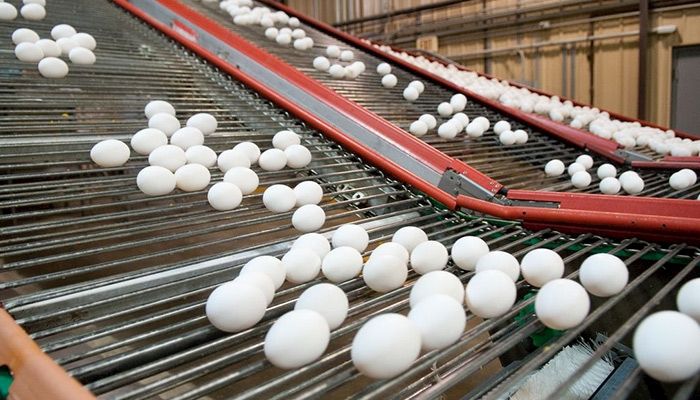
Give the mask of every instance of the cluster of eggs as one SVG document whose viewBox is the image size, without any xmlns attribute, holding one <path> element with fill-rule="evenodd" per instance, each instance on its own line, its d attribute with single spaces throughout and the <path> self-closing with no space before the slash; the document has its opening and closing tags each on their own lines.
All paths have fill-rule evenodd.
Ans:
<svg viewBox="0 0 700 400">
<path fill-rule="evenodd" d="M 352 50 L 341 50 L 339 46 L 335 45 L 330 45 L 326 47 L 326 56 L 319 56 L 315 58 L 312 63 L 313 67 L 318 71 L 327 72 L 333 79 L 355 79 L 365 71 L 366 67 L 364 63 L 360 61 L 354 61 L 354 54 Z M 339 60 L 335 63 L 331 63 L 331 59 Z M 345 61 L 346 65 L 340 63 Z"/>
<path fill-rule="evenodd" d="M 23 5 L 20 9 L 19 13 L 25 20 L 36 21 L 43 20 L 46 16 L 46 0 L 22 0 Z M 17 8 L 12 4 L 5 2 L 0 2 L 0 21 L 10 21 L 15 19 L 18 14 Z"/>
<path fill-rule="evenodd" d="M 69 73 L 68 64 L 58 57 L 66 55 L 73 64 L 86 65 L 95 64 L 96 58 L 93 51 L 96 47 L 96 42 L 93 36 L 84 32 L 77 32 L 72 26 L 65 24 L 60 24 L 53 27 L 50 33 L 53 39 L 43 39 L 33 30 L 26 28 L 19 28 L 12 33 L 12 41 L 16 46 L 14 51 L 15 55 L 20 61 L 38 63 L 38 69 L 41 75 L 47 78 L 63 78 Z"/>
<path fill-rule="evenodd" d="M 392 67 L 387 63 L 384 62 L 377 65 L 376 71 L 381 77 L 381 83 L 383 87 L 388 88 L 392 88 L 396 86 L 398 82 L 398 78 L 392 72 Z"/>
<path fill-rule="evenodd" d="M 638 122 L 624 122 L 610 117 L 609 113 L 600 110 L 594 107 L 577 106 L 568 100 L 562 102 L 558 96 L 548 96 L 535 93 L 527 89 L 509 85 L 507 81 L 481 76 L 474 72 L 461 70 L 453 65 L 445 65 L 437 61 L 433 61 L 421 56 L 415 56 L 402 52 L 397 52 L 387 46 L 374 44 L 377 48 L 422 68 L 483 96 L 498 101 L 504 105 L 529 113 L 536 113 L 547 117 L 554 121 L 563 123 L 568 120 L 569 125 L 578 129 L 584 129 L 597 136 L 607 139 L 613 140 L 625 148 L 646 147 L 661 155 L 669 154 L 675 156 L 697 156 L 700 152 L 700 140 L 678 138 L 672 130 L 663 130 L 648 126 L 643 126 Z"/>
</svg>

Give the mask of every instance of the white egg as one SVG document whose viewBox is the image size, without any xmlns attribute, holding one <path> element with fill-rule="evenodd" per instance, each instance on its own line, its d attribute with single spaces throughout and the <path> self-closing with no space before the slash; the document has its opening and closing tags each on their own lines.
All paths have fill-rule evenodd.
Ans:
<svg viewBox="0 0 700 400">
<path fill-rule="evenodd" d="M 398 82 L 398 81 L 397 77 L 393 74 L 389 73 L 389 74 L 384 75 L 381 80 L 381 84 L 386 88 L 392 88 L 396 86 Z"/>
<path fill-rule="evenodd" d="M 289 130 L 284 130 L 276 133 L 272 140 L 273 147 L 278 149 L 283 150 L 292 145 L 301 145 L 301 138 L 295 133 Z"/>
<path fill-rule="evenodd" d="M 281 34 L 287 34 L 291 36 L 292 29 L 291 31 L 291 29 L 287 27 L 284 27 L 279 30 L 280 35 Z"/>
<path fill-rule="evenodd" d="M 591 182 L 591 175 L 586 171 L 577 171 L 571 178 L 571 182 L 573 186 L 580 189 L 585 188 L 589 186 Z"/>
<path fill-rule="evenodd" d="M 175 171 L 176 185 L 179 189 L 188 192 L 199 191 L 205 189 L 209 184 L 211 177 L 209 170 L 205 167 L 199 164 L 187 164 L 182 166 Z"/>
<path fill-rule="evenodd" d="M 465 298 L 467 306 L 472 313 L 482 318 L 492 318 L 500 316 L 508 312 L 516 301 L 516 289 L 514 281 L 502 271 L 495 269 L 491 269 L 478 273 L 470 279 L 466 286 L 465 293 Z"/>
<path fill-rule="evenodd" d="M 419 94 L 423 93 L 423 92 L 425 88 L 424 83 L 419 80 L 413 80 L 415 81 L 411 81 L 408 85 L 408 87 L 413 87 L 417 90 Z"/>
<path fill-rule="evenodd" d="M 540 287 L 552 280 L 562 278 L 564 271 L 564 263 L 560 255 L 549 249 L 540 248 L 529 251 L 523 258 L 520 264 L 521 271 L 524 278 L 529 284 L 536 287 Z"/>
<path fill-rule="evenodd" d="M 320 234 L 316 233 L 307 233 L 300 236 L 295 241 L 292 246 L 293 249 L 300 248 L 306 248 L 311 250 L 318 255 L 321 260 L 330 252 L 331 248 L 329 241 L 326 237 Z"/>
<path fill-rule="evenodd" d="M 299 38 L 294 40 L 293 45 L 294 48 L 302 51 L 307 49 L 307 38 Z"/>
<path fill-rule="evenodd" d="M 694 319 L 700 323 L 700 278 L 695 278 L 685 283 L 680 289 L 676 298 L 676 303 L 678 310 Z"/>
<path fill-rule="evenodd" d="M 364 252 L 368 245 L 369 241 L 369 236 L 366 230 L 361 226 L 353 224 L 346 224 L 341 226 L 333 233 L 332 238 L 333 247 L 339 247 L 348 246 L 355 249 L 359 252 Z"/>
<path fill-rule="evenodd" d="M 46 5 L 46 1 L 44 0 L 22 0 L 23 4 L 30 4 L 32 3 L 41 5 L 45 7 Z"/>
<path fill-rule="evenodd" d="M 515 143 L 518 144 L 523 144 L 527 142 L 529 138 L 528 134 L 526 131 L 518 129 L 519 130 L 514 131 L 515 139 Z"/>
<path fill-rule="evenodd" d="M 470 122 L 469 117 L 465 114 L 461 112 L 458 112 L 453 115 L 452 119 L 460 123 L 460 130 L 465 128 L 469 123 Z"/>
<path fill-rule="evenodd" d="M 438 114 L 442 117 L 444 118 L 448 117 L 454 113 L 453 108 L 450 103 L 446 102 L 443 102 L 438 105 L 437 110 Z"/>
<path fill-rule="evenodd" d="M 376 69 L 377 73 L 383 76 L 388 74 L 391 73 L 392 68 L 391 67 L 388 63 L 380 63 L 377 67 Z"/>
<path fill-rule="evenodd" d="M 475 268 L 477 274 L 484 271 L 493 269 L 502 271 L 507 275 L 515 282 L 517 281 L 520 274 L 520 266 L 516 258 L 504 251 L 492 251 L 485 254 L 478 259 Z"/>
<path fill-rule="evenodd" d="M 341 79 L 345 77 L 346 73 L 346 71 L 343 66 L 342 66 L 338 64 L 334 64 L 329 67 L 328 71 L 332 78 L 337 79 Z"/>
<path fill-rule="evenodd" d="M 639 176 L 635 174 L 636 175 L 631 175 L 624 180 L 620 177 L 620 182 L 624 191 L 629 194 L 635 195 L 641 193 L 644 189 L 644 183 L 643 179 Z"/>
<path fill-rule="evenodd" d="M 45 19 L 46 14 L 46 10 L 42 5 L 38 4 L 30 3 L 25 5 L 21 7 L 20 12 L 23 18 L 27 20 L 36 21 Z"/>
<path fill-rule="evenodd" d="M 148 119 L 159 113 L 165 113 L 174 116 L 176 115 L 176 111 L 174 107 L 168 102 L 161 100 L 155 100 L 148 102 L 144 109 L 144 113 Z"/>
<path fill-rule="evenodd" d="M 187 160 L 184 151 L 179 147 L 172 145 L 164 145 L 158 147 L 152 151 L 149 155 L 148 161 L 151 166 L 161 166 L 173 172 L 182 166 L 186 164 Z"/>
<path fill-rule="evenodd" d="M 436 119 L 433 115 L 429 114 L 424 114 L 420 116 L 418 120 L 423 122 L 427 125 L 428 129 L 432 129 L 436 128 L 437 124 L 437 120 Z"/>
<path fill-rule="evenodd" d="M 424 136 L 428 131 L 428 126 L 422 121 L 419 120 L 412 122 L 409 127 L 409 132 L 414 135 L 418 137 Z"/>
<path fill-rule="evenodd" d="M 354 59 L 354 53 L 350 50 L 343 50 L 340 54 L 339 58 L 340 58 L 341 61 L 346 61 L 344 62 L 350 61 Z"/>
<path fill-rule="evenodd" d="M 566 168 L 564 164 L 561 160 L 555 159 L 549 161 L 545 166 L 545 174 L 550 177 L 562 175 Z"/>
<path fill-rule="evenodd" d="M 273 148 L 274 149 L 269 149 L 263 152 L 258 159 L 258 163 L 261 168 L 266 171 L 277 171 L 281 170 L 286 166 L 287 160 L 285 152 L 279 149 Z"/>
<path fill-rule="evenodd" d="M 233 167 L 227 171 L 224 176 L 224 182 L 232 183 L 238 187 L 243 195 L 247 195 L 253 193 L 258 187 L 259 183 L 259 179 L 256 173 L 249 168 L 243 167 Z"/>
<path fill-rule="evenodd" d="M 207 300 L 205 310 L 208 320 L 217 328 L 226 332 L 235 332 L 244 330 L 250 328 L 259 322 L 264 316 L 267 305 L 266 299 L 264 293 L 258 288 L 254 286 L 231 282 L 227 282 L 215 289 L 209 296 Z"/>
<path fill-rule="evenodd" d="M 456 93 L 458 94 L 453 95 L 450 100 L 450 105 L 453 107 L 453 111 L 458 112 L 460 112 L 464 110 L 466 106 L 467 102 L 467 97 L 460 93 Z"/>
<path fill-rule="evenodd" d="M 452 121 L 448 121 L 441 124 L 438 128 L 437 132 L 439 137 L 446 139 L 452 139 L 456 137 L 460 130 L 458 126 Z"/>
<path fill-rule="evenodd" d="M 499 140 L 501 144 L 506 145 L 511 145 L 515 144 L 516 140 L 516 136 L 515 133 L 509 130 L 508 130 L 501 132 L 499 135 Z"/>
<path fill-rule="evenodd" d="M 61 54 L 61 49 L 56 42 L 50 39 L 41 39 L 36 42 L 36 44 L 42 51 L 45 57 L 59 57 Z"/>
<path fill-rule="evenodd" d="M 588 314 L 590 307 L 590 300 L 586 291 L 581 285 L 574 281 L 567 279 L 556 279 L 546 283 L 539 291 L 536 296 L 535 305 L 535 311 L 538 318 L 544 325 L 550 328 L 560 330 L 569 329 L 581 323 Z"/>
<path fill-rule="evenodd" d="M 82 47 L 88 49 L 92 51 L 96 48 L 96 41 L 93 36 L 87 33 L 81 32 L 76 34 L 70 37 L 74 40 Z"/>
<path fill-rule="evenodd" d="M 1 2 L 0 5 L 0 20 L 5 21 L 9 21 L 14 20 L 17 16 L 18 13 L 17 10 L 12 4 Z"/>
<path fill-rule="evenodd" d="M 456 300 L 459 304 L 463 304 L 465 293 L 464 287 L 459 278 L 453 274 L 446 271 L 433 271 L 421 276 L 415 283 L 410 292 L 410 306 L 414 307 L 423 300 L 435 294 L 441 294 L 449 296 Z"/>
<path fill-rule="evenodd" d="M 176 179 L 174 174 L 169 170 L 163 167 L 157 166 L 149 166 L 144 168 L 138 173 L 136 181 L 137 182 L 137 186 L 144 194 L 152 196 L 159 196 L 171 193 L 176 188 Z"/>
<path fill-rule="evenodd" d="M 345 292 L 337 286 L 329 283 L 321 283 L 310 287 L 303 292 L 296 301 L 294 310 L 311 310 L 316 312 L 323 316 L 331 331 L 341 326 L 347 315 L 349 307 L 349 303 Z"/>
<path fill-rule="evenodd" d="M 593 160 L 591 156 L 585 154 L 577 157 L 575 162 L 580 164 L 583 165 L 586 170 L 592 168 L 593 164 Z"/>
<path fill-rule="evenodd" d="M 218 126 L 218 122 L 214 116 L 208 113 L 197 113 L 192 116 L 187 120 L 186 125 L 188 127 L 193 127 L 199 129 L 202 133 L 206 135 L 211 134 L 215 132 Z"/>
<path fill-rule="evenodd" d="M 69 57 L 70 61 L 74 64 L 83 65 L 91 65 L 95 63 L 96 59 L 95 54 L 91 50 L 81 47 L 77 47 L 69 50 Z"/>
<path fill-rule="evenodd" d="M 148 155 L 155 149 L 168 143 L 168 138 L 162 131 L 150 128 L 146 128 L 135 133 L 132 137 L 130 143 L 135 152 L 142 155 Z"/>
<path fill-rule="evenodd" d="M 203 145 L 204 141 L 204 135 L 200 129 L 190 126 L 186 126 L 175 131 L 172 135 L 170 139 L 170 143 L 183 149 L 186 150 L 193 146 Z"/>
<path fill-rule="evenodd" d="M 36 63 L 44 58 L 44 54 L 41 48 L 37 44 L 29 42 L 24 42 L 16 45 L 14 52 L 17 59 L 24 62 L 32 62 Z"/>
<path fill-rule="evenodd" d="M 327 72 L 330 67 L 330 62 L 326 57 L 320 56 L 313 59 L 313 67 L 317 70 Z"/>
<path fill-rule="evenodd" d="M 26 28 L 19 28 L 13 32 L 11 37 L 14 44 L 17 45 L 28 42 L 29 43 L 35 43 L 40 40 L 39 35 L 34 31 L 30 29 Z"/>
<path fill-rule="evenodd" d="M 404 89 L 403 94 L 404 99 L 410 102 L 412 102 L 418 99 L 419 95 L 419 94 L 418 90 L 414 87 L 413 86 L 409 86 Z"/>
<path fill-rule="evenodd" d="M 662 311 L 650 315 L 643 320 L 635 330 L 633 338 L 633 346 L 635 358 L 642 370 L 655 379 L 664 382 L 676 382 L 689 379 L 696 375 L 700 369 L 700 325 L 691 318 L 681 313 L 673 311 Z"/>
<path fill-rule="evenodd" d="M 607 177 L 612 177 L 614 178 L 617 174 L 617 170 L 614 165 L 607 163 L 600 165 L 597 170 L 597 176 L 601 179 L 603 179 Z"/>
<path fill-rule="evenodd" d="M 99 142 L 92 147 L 90 154 L 92 161 L 102 167 L 116 167 L 124 165 L 129 160 L 130 154 L 130 149 L 126 144 L 118 140 L 112 139 L 108 139 Z"/>
<path fill-rule="evenodd" d="M 330 251 L 322 260 L 322 272 L 325 277 L 331 281 L 337 283 L 343 282 L 358 276 L 362 269 L 363 263 L 363 258 L 359 251 L 349 246 L 340 246 Z"/>
<path fill-rule="evenodd" d="M 273 27 L 269 27 L 265 30 L 264 34 L 266 37 L 267 38 L 271 40 L 275 40 L 277 37 L 279 33 L 279 31 L 277 28 Z"/>
<path fill-rule="evenodd" d="M 321 260 L 317 254 L 312 249 L 300 247 L 301 248 L 293 248 L 283 256 L 282 260 L 286 273 L 286 278 L 289 282 L 296 283 L 303 283 L 308 282 L 316 278 L 320 272 Z"/>
<path fill-rule="evenodd" d="M 78 32 L 70 25 L 66 24 L 60 24 L 53 27 L 50 33 L 52 38 L 56 40 L 63 38 L 70 38 Z"/>
<path fill-rule="evenodd" d="M 60 47 L 62 56 L 63 55 L 68 56 L 71 50 L 75 49 L 80 47 L 78 43 L 74 40 L 73 39 L 64 37 L 56 40 L 57 45 Z"/>
<path fill-rule="evenodd" d="M 694 186 L 697 181 L 697 176 L 696 172 L 691 169 L 682 169 L 677 172 L 677 173 L 682 174 L 680 173 L 684 174 L 689 177 L 691 187 L 693 184 Z"/>
<path fill-rule="evenodd" d="M 233 148 L 233 150 L 238 151 L 245 153 L 248 157 L 251 165 L 257 163 L 261 153 L 259 147 L 255 143 L 249 142 L 243 142 L 236 144 Z"/>
<path fill-rule="evenodd" d="M 616 194 L 620 191 L 621 187 L 619 180 L 613 177 L 606 177 L 601 180 L 599 184 L 599 190 L 604 194 L 612 195 Z"/>
<path fill-rule="evenodd" d="M 340 56 L 341 52 L 340 48 L 336 45 L 328 45 L 326 49 L 326 53 L 328 57 L 333 58 L 337 58 Z"/>
<path fill-rule="evenodd" d="M 292 33 L 291 34 L 292 38 L 296 39 L 300 39 L 305 37 L 306 36 L 306 32 L 302 29 L 296 28 L 298 29 L 293 29 Z"/>
<path fill-rule="evenodd" d="M 675 190 L 683 190 L 691 186 L 691 179 L 690 175 L 678 171 L 674 173 L 670 176 L 668 181 L 671 188 Z"/>
<path fill-rule="evenodd" d="M 319 184 L 315 182 L 311 181 L 303 181 L 298 184 L 294 187 L 294 191 L 296 198 L 296 206 L 313 205 L 319 204 L 321 202 L 323 195 L 323 190 Z"/>
<path fill-rule="evenodd" d="M 408 252 L 412 252 L 416 246 L 420 244 L 429 240 L 427 234 L 421 229 L 417 227 L 413 226 L 407 226 L 401 228 L 394 233 L 392 237 L 392 242 L 397 243 L 404 247 Z"/>
<path fill-rule="evenodd" d="M 404 246 L 394 242 L 388 242 L 380 245 L 375 248 L 370 255 L 370 260 L 374 257 L 386 255 L 390 255 L 395 257 L 401 261 L 402 263 L 407 264 L 409 261 L 410 254 L 409 253 Z"/>
<path fill-rule="evenodd" d="M 311 162 L 312 158 L 312 154 L 305 146 L 297 144 L 292 144 L 284 150 L 287 162 L 286 163 L 288 167 L 296 169 L 306 167 Z"/>
<path fill-rule="evenodd" d="M 419 274 L 425 274 L 429 272 L 441 270 L 445 268 L 449 258 L 447 249 L 445 247 L 442 243 L 435 241 L 426 241 L 419 244 L 411 251 L 410 260 L 412 268 Z"/>
<path fill-rule="evenodd" d="M 208 190 L 207 197 L 209 204 L 215 209 L 219 211 L 225 211 L 234 209 L 239 206 L 242 200 L 242 194 L 240 190 L 236 185 L 226 182 L 219 182 L 215 184 Z"/>
<path fill-rule="evenodd" d="M 276 289 L 273 281 L 268 275 L 262 272 L 255 272 L 251 271 L 245 274 L 241 274 L 231 282 L 240 284 L 254 286 L 261 290 L 265 296 L 267 306 L 273 301 Z"/>
<path fill-rule="evenodd" d="M 412 308 L 407 317 L 415 324 L 421 334 L 421 346 L 424 351 L 430 351 L 447 347 L 457 341 L 461 336 L 466 326 L 466 315 L 461 304 L 451 297 L 443 294 L 435 294 L 425 299 Z"/>
<path fill-rule="evenodd" d="M 292 39 L 291 35 L 287 33 L 284 33 L 280 32 L 275 39 L 278 44 L 283 45 L 287 45 L 291 43 Z"/>
<path fill-rule="evenodd" d="M 240 276 L 243 276 L 249 273 L 262 273 L 269 277 L 273 285 L 275 290 L 280 288 L 283 284 L 286 276 L 286 272 L 283 263 L 275 257 L 266 255 L 256 257 L 247 262 L 242 268 L 240 272 Z"/>
<path fill-rule="evenodd" d="M 250 168 L 250 160 L 247 154 L 243 151 L 230 149 L 231 150 L 226 150 L 219 154 L 217 161 L 217 165 L 220 170 L 225 173 L 232 168 L 239 167 Z"/>
<path fill-rule="evenodd" d="M 569 176 L 573 176 L 575 173 L 586 170 L 584 165 L 577 163 L 573 163 L 568 166 L 567 171 L 569 175 Z"/>
<path fill-rule="evenodd" d="M 402 286 L 405 282 L 408 274 L 408 270 L 405 262 L 395 256 L 383 254 L 371 257 L 364 266 L 362 272 L 364 282 L 372 290 L 383 293 L 396 289 Z"/>
<path fill-rule="evenodd" d="M 607 297 L 612 296 L 621 292 L 627 284 L 629 276 L 628 269 L 624 262 L 612 254 L 601 253 L 589 256 L 582 264 L 579 273 L 579 279 L 588 292 L 596 296 L 603 297 Z"/>
<path fill-rule="evenodd" d="M 460 269 L 465 270 L 472 271 L 476 268 L 477 262 L 481 257 L 489 252 L 489 247 L 481 238 L 473 236 L 465 236 L 455 242 L 451 250 L 451 256 L 453 261 Z"/>
<path fill-rule="evenodd" d="M 159 129 L 163 132 L 169 137 L 176 131 L 181 127 L 180 123 L 175 116 L 164 112 L 157 113 L 149 118 L 148 125 L 149 128 Z"/>
<path fill-rule="evenodd" d="M 484 135 L 484 131 L 482 128 L 482 124 L 474 118 L 467 126 L 465 130 L 465 131 L 469 137 L 474 138 L 480 137 Z"/>
<path fill-rule="evenodd" d="M 313 204 L 306 204 L 297 209 L 293 214 L 292 219 L 292 224 L 294 228 L 301 232 L 312 232 L 321 228 L 325 222 L 326 217 L 325 212 L 320 206 Z"/>
<path fill-rule="evenodd" d="M 294 17 L 290 17 L 288 21 L 288 25 L 294 28 L 300 26 L 300 22 L 298 18 Z"/>
<path fill-rule="evenodd" d="M 493 129 L 495 134 L 500 135 L 502 132 L 511 130 L 511 126 L 509 122 L 501 120 L 501 121 L 496 122 Z"/>
<path fill-rule="evenodd" d="M 268 187 L 263 194 L 263 202 L 266 208 L 272 212 L 278 213 L 287 212 L 294 208 L 296 202 L 296 198 L 293 189 L 285 185 L 277 184 Z"/>
<path fill-rule="evenodd" d="M 185 152 L 187 163 L 192 164 L 199 164 L 209 168 L 213 167 L 217 161 L 217 156 L 214 150 L 206 146 L 202 145 L 196 145 L 188 148 Z"/>
<path fill-rule="evenodd" d="M 69 70 L 68 65 L 62 60 L 58 58 L 54 57 L 46 57 L 40 61 L 38 65 L 38 69 L 40 73 L 43 77 L 50 78 L 63 78 L 68 74 Z"/>
<path fill-rule="evenodd" d="M 474 118 L 473 122 L 476 122 L 481 129 L 484 132 L 488 130 L 490 126 L 490 121 L 486 118 L 482 116 L 481 116 Z"/>
</svg>

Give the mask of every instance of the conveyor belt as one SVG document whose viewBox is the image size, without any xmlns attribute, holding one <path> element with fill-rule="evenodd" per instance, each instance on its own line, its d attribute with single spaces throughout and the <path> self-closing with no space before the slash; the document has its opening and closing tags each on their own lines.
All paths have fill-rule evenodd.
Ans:
<svg viewBox="0 0 700 400">
<path fill-rule="evenodd" d="M 314 49 L 300 52 L 291 46 L 281 46 L 264 37 L 264 27 L 235 25 L 228 13 L 219 9 L 218 2 L 201 2 L 193 0 L 184 0 L 185 4 L 207 15 L 249 41 L 282 59 L 308 75 L 330 87 L 340 94 L 354 101 L 391 122 L 405 129 L 422 114 L 429 113 L 438 118 L 438 124 L 446 120 L 439 117 L 436 110 L 439 103 L 449 100 L 453 93 L 440 85 L 424 80 L 425 91 L 416 102 L 409 103 L 402 98 L 402 91 L 409 82 L 420 78 L 397 65 L 392 65 L 392 71 L 398 78 L 400 84 L 388 90 L 380 85 L 381 76 L 376 73 L 376 65 L 385 61 L 349 44 L 343 42 L 303 23 L 302 27 L 314 41 Z M 584 189 L 574 188 L 566 174 L 560 177 L 547 177 L 543 174 L 544 166 L 550 159 L 560 159 L 567 165 L 573 162 L 583 151 L 473 101 L 469 101 L 464 112 L 471 118 L 485 115 L 492 123 L 492 127 L 480 138 L 466 138 L 464 134 L 453 140 L 441 139 L 434 130 L 422 138 L 428 144 L 450 156 L 467 163 L 510 189 L 523 189 L 600 194 L 595 168 L 608 161 L 592 153 L 594 163 L 591 185 Z M 368 69 L 355 80 L 340 80 L 331 78 L 328 73 L 315 70 L 311 65 L 314 57 L 325 54 L 325 48 L 332 43 L 354 51 L 355 59 L 365 63 Z M 645 183 L 645 190 L 638 196 L 696 199 L 700 193 L 700 183 L 681 191 L 674 190 L 668 184 L 669 173 L 650 170 L 638 170 Z M 528 131 L 529 139 L 525 145 L 502 146 L 493 132 L 493 124 L 500 120 L 507 120 L 513 128 Z M 621 167 L 619 174 L 629 167 Z"/>
<path fill-rule="evenodd" d="M 0 297 L 2 305 L 46 352 L 95 394 L 111 399 L 351 397 L 355 398 L 422 397 L 506 388 L 553 356 L 564 344 L 605 331 L 611 339 L 600 348 L 606 350 L 621 341 L 629 344 L 628 335 L 640 318 L 658 307 L 669 308 L 678 286 L 698 274 L 699 250 L 682 244 L 665 247 L 634 239 L 616 242 L 592 235 L 568 236 L 551 230 L 525 231 L 519 224 L 446 211 L 404 185 L 389 178 L 260 97 L 107 1 L 50 1 L 46 21 L 0 23 L 0 37 L 7 37 L 19 26 L 30 27 L 45 36 L 56 23 L 69 23 L 97 37 L 96 65 L 72 68 L 68 78 L 50 81 L 39 77 L 33 65 L 18 62 L 11 52 L 0 53 L 1 132 L 0 177 L 0 260 Z M 242 140 L 252 140 L 267 149 L 275 131 L 288 127 L 302 135 L 304 144 L 311 148 L 315 159 L 309 169 L 268 173 L 258 170 L 263 186 L 313 179 L 324 186 L 323 207 L 329 216 L 323 234 L 350 220 L 368 227 L 373 248 L 400 227 L 415 224 L 448 246 L 463 235 L 479 235 L 494 249 L 505 250 L 518 257 L 537 247 L 553 248 L 565 257 L 568 276 L 576 277 L 578 264 L 592 252 L 612 252 L 623 258 L 630 267 L 630 286 L 620 296 L 594 301 L 592 314 L 578 327 L 536 349 L 528 338 L 543 328 L 533 317 L 526 284 L 519 282 L 520 300 L 505 317 L 484 321 L 470 314 L 470 326 L 458 343 L 445 350 L 425 354 L 407 373 L 389 381 L 372 381 L 359 375 L 349 360 L 349 342 L 364 320 L 379 313 L 407 310 L 409 290 L 417 277 L 412 273 L 406 286 L 386 294 L 372 293 L 359 278 L 341 284 L 351 301 L 350 319 L 332 335 L 331 346 L 321 360 L 298 370 L 285 372 L 271 367 L 261 355 L 262 337 L 275 318 L 291 308 L 297 295 L 313 283 L 283 286 L 261 324 L 237 335 L 219 332 L 205 321 L 203 302 L 215 286 L 233 278 L 248 259 L 261 254 L 282 255 L 298 234 L 290 228 L 290 213 L 272 214 L 261 206 L 260 192 L 247 196 L 239 209 L 216 213 L 206 204 L 206 193 L 178 193 L 150 199 L 135 189 L 135 174 L 147 163 L 143 157 L 134 157 L 122 168 L 98 168 L 88 158 L 90 146 L 105 136 L 126 139 L 147 124 L 141 109 L 148 99 L 171 100 L 181 116 L 207 111 L 218 117 L 219 129 L 204 142 L 219 152 Z M 624 381 L 630 390 L 646 391 L 637 368 Z M 473 275 L 450 268 L 466 283 Z M 524 364 L 512 364 L 525 350 Z M 222 177 L 212 169 L 213 183 Z"/>
</svg>

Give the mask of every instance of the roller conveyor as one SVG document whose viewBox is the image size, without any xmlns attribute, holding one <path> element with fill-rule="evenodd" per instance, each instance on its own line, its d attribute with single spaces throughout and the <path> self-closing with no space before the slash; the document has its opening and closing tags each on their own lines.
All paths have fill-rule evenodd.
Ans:
<svg viewBox="0 0 700 400">
<path fill-rule="evenodd" d="M 95 395 L 108 399 L 273 398 L 347 397 L 356 398 L 431 398 L 441 394 L 453 397 L 502 394 L 555 355 L 563 346 L 603 332 L 608 336 L 599 342 L 599 354 L 614 350 L 623 361 L 631 358 L 619 348 L 642 317 L 659 308 L 670 308 L 681 283 L 698 276 L 699 250 L 686 244 L 660 245 L 633 238 L 619 241 L 590 234 L 566 235 L 551 229 L 530 232 L 516 222 L 494 219 L 481 214 L 450 211 L 326 138 L 326 134 L 309 126 L 107 1 L 51 1 L 46 21 L 21 24 L 45 35 L 56 23 L 70 23 L 96 37 L 98 62 L 94 66 L 75 67 L 63 81 L 40 78 L 33 65 L 18 62 L 10 52 L 2 53 L 0 138 L 3 142 L 0 200 L 3 212 L 0 227 L 0 297 L 4 309 L 46 354 Z M 155 198 L 144 197 L 134 186 L 136 172 L 148 163 L 143 157 L 134 157 L 122 168 L 97 168 L 88 157 L 92 144 L 107 137 L 125 140 L 146 124 L 142 108 L 149 99 L 165 99 L 173 103 L 181 116 L 207 111 L 218 117 L 219 129 L 204 142 L 219 152 L 247 139 L 269 149 L 272 134 L 287 127 L 296 130 L 315 157 L 309 169 L 259 173 L 262 186 L 313 179 L 324 187 L 323 207 L 329 217 L 321 233 L 328 234 L 342 223 L 356 222 L 369 229 L 372 248 L 385 241 L 401 226 L 418 226 L 449 247 L 459 236 L 474 235 L 484 238 L 491 248 L 507 251 L 519 258 L 532 248 L 551 247 L 565 258 L 568 277 L 576 277 L 579 264 L 587 255 L 598 252 L 617 253 L 630 267 L 630 283 L 625 292 L 612 298 L 594 300 L 591 315 L 579 326 L 549 340 L 546 347 L 533 346 L 530 337 L 544 332 L 531 311 L 530 287 L 519 281 L 519 301 L 506 316 L 484 321 L 468 313 L 469 326 L 459 342 L 445 350 L 424 354 L 407 373 L 388 381 L 373 381 L 359 375 L 349 360 L 349 342 L 364 321 L 378 313 L 406 311 L 408 294 L 417 276 L 412 272 L 405 287 L 385 294 L 372 293 L 359 278 L 341 284 L 351 302 L 350 319 L 332 334 L 331 344 L 321 360 L 297 370 L 283 371 L 268 365 L 261 353 L 262 338 L 273 320 L 291 308 L 298 294 L 313 283 L 283 286 L 261 324 L 238 334 L 221 333 L 206 321 L 202 305 L 214 287 L 233 278 L 248 259 L 261 254 L 282 255 L 299 234 L 290 227 L 290 213 L 272 214 L 261 205 L 261 191 L 246 197 L 239 209 L 217 213 L 207 205 L 205 193 L 176 193 Z M 0 361 L 16 374 L 12 390 L 44 390 L 42 398 L 81 398 L 65 380 L 49 380 L 47 369 L 32 370 L 19 361 L 28 355 L 5 336 L 10 324 L 2 311 Z M 623 395 L 650 391 L 636 365 L 615 386 Z M 693 381 L 677 386 L 662 386 L 664 393 L 682 393 L 698 383 Z M 0 36 L 8 37 L 18 24 L 2 22 Z M 466 283 L 473 274 L 448 267 Z M 222 175 L 212 168 L 212 182 L 220 180 Z"/>
</svg>

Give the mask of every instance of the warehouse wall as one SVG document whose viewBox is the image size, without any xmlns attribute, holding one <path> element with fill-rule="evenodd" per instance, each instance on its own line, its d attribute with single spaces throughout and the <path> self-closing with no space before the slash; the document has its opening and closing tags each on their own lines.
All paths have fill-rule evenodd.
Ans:
<svg viewBox="0 0 700 400">
<path fill-rule="evenodd" d="M 537 24 L 528 24 L 529 30 L 485 39 L 472 34 L 438 41 L 438 53 L 454 59 L 471 69 L 488 72 L 500 78 L 521 82 L 547 91 L 630 116 L 637 116 L 638 36 L 633 34 L 639 28 L 637 15 L 624 15 L 620 17 L 600 16 L 590 22 L 579 17 L 565 18 L 545 18 L 552 27 L 548 29 L 532 29 Z M 670 122 L 672 46 L 700 44 L 700 4 L 669 9 L 652 10 L 650 20 L 650 28 L 662 25 L 677 25 L 677 33 L 667 35 L 651 34 L 649 38 L 647 100 L 647 119 L 667 126 Z M 551 3 L 556 0 L 483 0 L 465 2 L 441 9 L 426 11 L 414 15 L 395 17 L 381 27 L 382 33 L 394 34 L 394 40 L 400 40 L 401 33 L 417 24 L 457 18 L 462 19 L 478 17 L 479 12 L 489 14 L 512 11 L 516 8 Z M 441 1 L 436 0 L 321 1 L 317 0 L 288 0 L 291 6 L 331 23 Z M 495 54 L 489 57 L 473 54 L 486 49 L 503 49 L 543 42 L 571 40 L 588 36 L 612 35 L 632 32 L 630 36 L 526 49 Z M 352 32 L 362 34 L 362 26 L 354 26 Z M 401 43 L 400 47 L 416 47 L 415 43 Z M 365 29 L 377 30 L 376 26 Z"/>
</svg>

